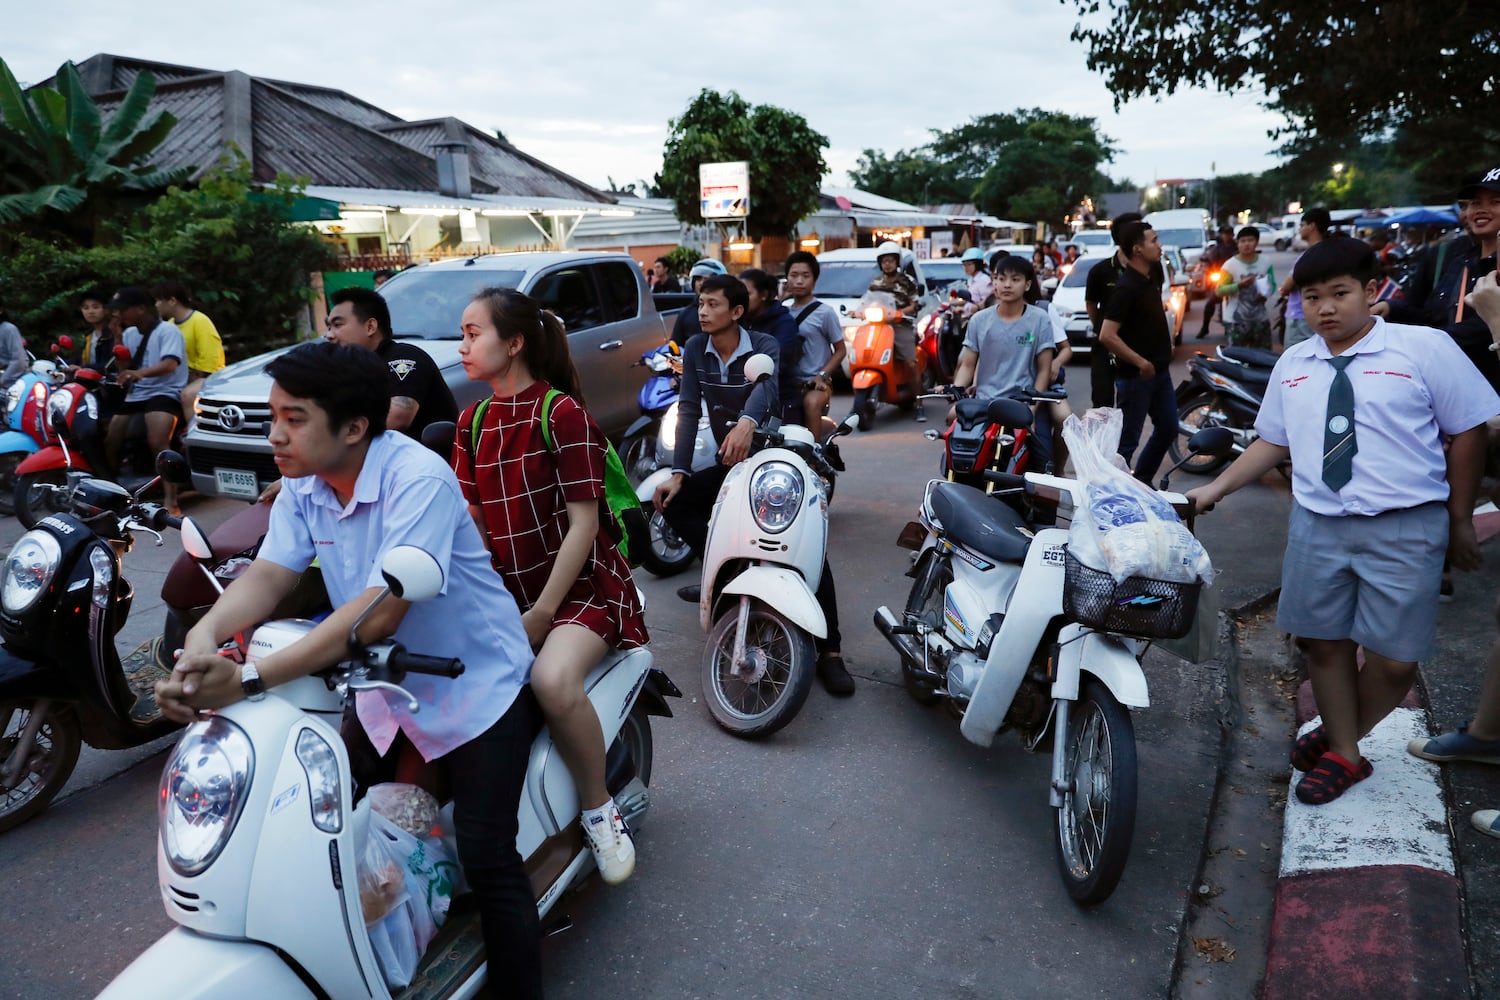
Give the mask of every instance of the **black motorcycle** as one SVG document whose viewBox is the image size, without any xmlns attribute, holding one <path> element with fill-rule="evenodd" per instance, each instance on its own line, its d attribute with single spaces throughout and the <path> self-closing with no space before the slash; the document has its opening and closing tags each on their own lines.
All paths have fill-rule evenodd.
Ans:
<svg viewBox="0 0 1500 1000">
<path fill-rule="evenodd" d="M 0 833 L 39 814 L 68 781 L 84 741 L 97 749 L 123 749 L 145 744 L 178 728 L 162 716 L 155 702 L 153 683 L 171 672 L 172 654 L 158 638 L 121 659 L 114 640 L 130 614 L 134 591 L 122 573 L 122 556 L 132 548 L 137 532 L 152 534 L 161 545 L 163 528 L 181 528 L 181 520 L 141 497 L 158 483 L 154 479 L 133 493 L 109 481 L 71 470 L 64 485 L 47 484 L 49 511 L 11 547 L 0 580 L 0 821 Z M 174 452 L 163 452 L 157 467 L 163 475 L 186 477 L 186 461 Z"/>
<path fill-rule="evenodd" d="M 1213 357 L 1199 352 L 1188 362 L 1189 376 L 1176 389 L 1179 417 L 1179 433 L 1170 446 L 1171 460 L 1189 472 L 1201 475 L 1212 474 L 1244 451 L 1257 439 L 1254 424 L 1265 395 L 1271 372 L 1279 356 L 1273 352 L 1251 348 L 1220 346 Z M 1234 433 L 1233 451 L 1217 454 L 1188 452 L 1186 441 L 1204 427 L 1225 427 Z M 1289 465 L 1282 463 L 1282 474 L 1289 474 Z"/>
</svg>

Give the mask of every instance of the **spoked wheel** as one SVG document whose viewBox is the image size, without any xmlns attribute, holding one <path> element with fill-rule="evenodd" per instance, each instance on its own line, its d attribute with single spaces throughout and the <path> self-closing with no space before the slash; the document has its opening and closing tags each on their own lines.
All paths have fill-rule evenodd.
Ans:
<svg viewBox="0 0 1500 1000">
<path fill-rule="evenodd" d="M 953 580 L 952 568 L 945 559 L 932 552 L 913 585 L 906 607 L 906 621 L 921 620 L 934 629 L 941 630 L 943 618 L 943 606 L 946 588 Z M 919 670 L 903 660 L 902 667 L 904 685 L 909 696 L 920 704 L 931 705 L 941 698 L 931 685 L 919 680 Z"/>
<path fill-rule="evenodd" d="M 23 452 L 11 452 L 0 456 L 0 515 L 8 515 L 14 513 L 14 495 L 16 480 L 16 468 L 28 455 Z"/>
<path fill-rule="evenodd" d="M 0 777 L 0 832 L 8 831 L 41 813 L 66 783 L 76 764 L 80 749 L 81 735 L 76 717 L 70 708 L 55 703 L 46 711 L 14 782 L 6 783 Z M 16 751 L 35 710 L 35 702 L 0 702 L 0 773 Z"/>
<path fill-rule="evenodd" d="M 1130 716 L 1101 682 L 1088 679 L 1070 713 L 1064 746 L 1066 791 L 1061 806 L 1056 810 L 1055 845 L 1060 874 L 1071 897 L 1081 905 L 1096 905 L 1111 896 L 1123 872 L 1132 842 L 1137 800 L 1136 749 Z"/>
<path fill-rule="evenodd" d="M 648 520 L 649 544 L 641 562 L 649 572 L 659 577 L 676 575 L 689 567 L 694 559 L 693 551 L 676 533 L 661 512 L 653 509 Z"/>
<path fill-rule="evenodd" d="M 638 486 L 656 470 L 656 434 L 649 430 L 633 436 L 623 441 L 620 452 L 620 459 L 632 486 Z"/>
<path fill-rule="evenodd" d="M 1175 464 L 1189 454 L 1186 445 L 1187 440 L 1198 430 L 1206 427 L 1219 426 L 1221 422 L 1212 416 L 1216 409 L 1214 397 L 1207 392 L 1194 396 L 1179 406 L 1179 434 L 1169 443 L 1171 461 Z M 1234 455 L 1198 455 L 1188 460 L 1182 467 L 1183 471 L 1199 475 L 1211 474 L 1229 462 Z"/>
<path fill-rule="evenodd" d="M 859 430 L 866 431 L 873 429 L 876 409 L 878 404 L 875 395 L 875 387 L 864 387 L 855 391 L 853 399 L 852 412 L 859 417 Z"/>
<path fill-rule="evenodd" d="M 62 485 L 66 483 L 66 470 L 57 469 L 43 472 L 29 473 L 15 477 L 15 484 L 13 492 L 13 503 L 15 516 L 26 529 L 31 529 L 44 517 L 60 511 L 58 494 L 49 489 L 48 485 Z"/>
<path fill-rule="evenodd" d="M 814 669 L 814 651 L 811 637 L 766 605 L 751 599 L 746 623 L 743 662 L 734 663 L 734 651 L 740 607 L 738 601 L 727 608 L 711 630 L 704 654 L 702 676 L 705 699 L 715 722 L 733 734 L 749 738 L 768 736 L 788 724 L 804 704 L 812 684 Z"/>
</svg>

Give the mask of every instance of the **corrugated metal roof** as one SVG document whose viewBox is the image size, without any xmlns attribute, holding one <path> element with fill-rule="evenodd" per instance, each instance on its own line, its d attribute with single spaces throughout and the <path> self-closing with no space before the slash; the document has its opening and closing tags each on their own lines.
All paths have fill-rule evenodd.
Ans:
<svg viewBox="0 0 1500 1000">
<path fill-rule="evenodd" d="M 492 135 L 454 118 L 383 125 L 378 130 L 418 150 L 435 156 L 438 144 L 462 140 L 469 148 L 471 177 L 493 186 L 496 190 L 519 196 L 577 198 L 611 204 L 613 199 L 594 188 L 534 158 Z"/>
<path fill-rule="evenodd" d="M 353 123 L 376 129 L 384 125 L 402 121 L 399 117 L 342 91 L 333 89 L 277 80 L 265 81 L 305 102 Z"/>
<path fill-rule="evenodd" d="M 488 193 L 477 193 L 465 198 L 447 196 L 424 190 L 310 184 L 305 193 L 312 197 L 329 199 L 347 207 L 388 208 L 398 210 L 409 208 L 469 209 L 476 211 L 487 209 L 528 213 L 595 214 L 605 211 L 624 211 L 617 206 L 578 199 L 505 195 Z"/>
<path fill-rule="evenodd" d="M 151 158 L 152 165 L 166 170 L 192 166 L 194 178 L 202 175 L 225 152 L 222 140 L 223 100 L 223 77 L 194 78 L 188 82 L 160 87 L 152 101 L 148 115 L 160 111 L 169 112 L 177 118 L 177 124 Z M 110 121 L 123 98 L 121 94 L 97 100 L 104 122 Z"/>
</svg>

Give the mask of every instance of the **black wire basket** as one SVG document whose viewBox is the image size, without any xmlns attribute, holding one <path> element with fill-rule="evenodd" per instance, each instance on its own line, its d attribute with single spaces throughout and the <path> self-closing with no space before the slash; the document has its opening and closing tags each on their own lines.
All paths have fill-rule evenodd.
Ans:
<svg viewBox="0 0 1500 1000">
<path fill-rule="evenodd" d="M 1194 621 L 1202 582 L 1184 583 L 1130 576 L 1118 584 L 1109 573 L 1086 566 L 1068 552 L 1065 565 L 1064 612 L 1069 619 L 1096 629 L 1152 639 L 1176 639 L 1188 634 Z"/>
</svg>

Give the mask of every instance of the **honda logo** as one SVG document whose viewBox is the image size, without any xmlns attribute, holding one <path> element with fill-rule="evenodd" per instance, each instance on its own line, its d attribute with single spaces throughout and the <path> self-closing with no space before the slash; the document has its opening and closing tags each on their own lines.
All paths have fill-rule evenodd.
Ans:
<svg viewBox="0 0 1500 1000">
<path fill-rule="evenodd" d="M 238 406 L 231 404 L 221 408 L 218 413 L 218 422 L 225 431 L 235 432 L 241 430 L 245 422 L 245 415 L 243 410 Z"/>
</svg>

